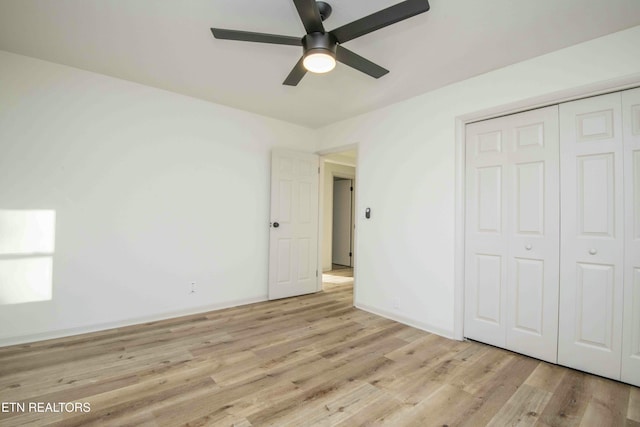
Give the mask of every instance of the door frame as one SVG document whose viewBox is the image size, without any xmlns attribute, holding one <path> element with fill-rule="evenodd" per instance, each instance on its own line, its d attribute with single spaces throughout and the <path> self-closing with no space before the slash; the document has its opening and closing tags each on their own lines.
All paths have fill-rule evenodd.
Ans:
<svg viewBox="0 0 640 427">
<path fill-rule="evenodd" d="M 318 264 L 320 272 L 318 277 L 317 288 L 318 292 L 322 290 L 322 254 L 324 227 L 324 203 L 325 199 L 324 188 L 325 166 L 324 157 L 330 154 L 341 153 L 339 152 L 354 150 L 358 151 L 358 143 L 337 146 L 330 149 L 315 152 L 320 156 L 319 213 L 319 228 L 318 251 Z M 354 302 L 357 288 L 356 284 L 357 266 L 357 239 L 358 203 L 358 194 L 356 184 L 358 179 L 359 161 L 359 155 L 357 155 L 355 165 L 355 175 L 351 175 L 332 172 L 331 176 L 343 178 L 352 179 L 354 191 L 353 200 L 354 217 L 353 242 L 353 255 L 352 260 L 353 266 L 354 288 Z"/>
<path fill-rule="evenodd" d="M 640 86 L 640 72 L 625 77 L 598 82 L 569 89 L 550 93 L 543 95 L 468 113 L 455 117 L 455 231 L 454 254 L 454 323 L 453 338 L 457 340 L 464 340 L 464 301 L 465 263 L 465 205 L 466 193 L 465 184 L 466 180 L 465 171 L 465 128 L 466 124 L 531 110 L 580 99 L 633 88 Z"/>
</svg>

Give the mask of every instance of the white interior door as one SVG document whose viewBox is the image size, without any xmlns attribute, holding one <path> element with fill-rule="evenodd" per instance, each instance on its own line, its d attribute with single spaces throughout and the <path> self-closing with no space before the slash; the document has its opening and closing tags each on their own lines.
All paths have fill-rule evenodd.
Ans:
<svg viewBox="0 0 640 427">
<path fill-rule="evenodd" d="M 557 359 L 558 304 L 559 284 L 559 145 L 558 106 L 553 106 L 509 116 L 510 147 L 509 158 L 509 230 L 507 278 L 507 348 L 528 355 L 554 363 Z"/>
<path fill-rule="evenodd" d="M 561 221 L 562 226 L 560 311 L 558 363 L 612 378 L 620 378 L 623 287 L 623 191 L 621 104 L 620 92 L 563 104 L 560 106 L 562 206 Z"/>
<path fill-rule="evenodd" d="M 557 360 L 557 328 L 559 245 L 558 115 L 556 106 L 545 108 L 467 125 L 466 141 L 466 178 L 465 305 L 464 336 L 553 362 Z"/>
<path fill-rule="evenodd" d="M 317 284 L 318 213 L 318 156 L 313 154 L 283 150 L 272 151 L 271 182 L 270 247 L 269 256 L 269 300 L 316 292 L 318 288 Z"/>
<path fill-rule="evenodd" d="M 623 116 L 625 207 L 625 230 L 624 305 L 623 338 L 623 351 L 621 377 L 622 381 L 640 385 L 640 88 L 622 92 Z"/>
<path fill-rule="evenodd" d="M 351 244 L 352 240 L 352 180 L 348 179 L 334 180 L 333 191 L 333 208 L 332 253 L 332 263 L 347 266 L 351 266 L 352 252 L 352 248 Z"/>
</svg>

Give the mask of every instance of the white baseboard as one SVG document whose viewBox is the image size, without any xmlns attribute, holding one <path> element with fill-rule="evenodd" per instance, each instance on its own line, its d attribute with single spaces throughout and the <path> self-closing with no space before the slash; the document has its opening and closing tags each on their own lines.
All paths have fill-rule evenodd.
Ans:
<svg viewBox="0 0 640 427">
<path fill-rule="evenodd" d="M 120 320 L 122 321 L 104 323 L 74 328 L 49 331 L 41 333 L 25 335 L 13 337 L 0 338 L 0 347 L 29 343 L 72 336 L 95 332 L 158 321 L 197 314 L 202 314 L 213 311 L 261 302 L 267 301 L 268 297 L 265 295 L 249 298 L 229 301 L 222 303 L 162 313 L 156 315 Z"/>
<path fill-rule="evenodd" d="M 403 315 L 363 304 L 356 303 L 355 307 L 362 310 L 408 325 L 425 331 L 451 339 L 454 339 L 454 331 L 447 330 L 422 322 L 410 318 Z"/>
</svg>

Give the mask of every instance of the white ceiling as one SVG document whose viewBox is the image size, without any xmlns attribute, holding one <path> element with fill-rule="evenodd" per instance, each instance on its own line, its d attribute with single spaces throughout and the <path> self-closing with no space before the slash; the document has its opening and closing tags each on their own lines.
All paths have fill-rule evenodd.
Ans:
<svg viewBox="0 0 640 427">
<path fill-rule="evenodd" d="M 215 27 L 298 36 L 304 32 L 292 0 L 0 0 L 0 49 L 125 79 L 311 127 L 318 127 L 397 102 L 457 81 L 568 46 L 640 24 L 640 0 L 431 0 L 431 11 L 346 43 L 346 47 L 390 70 L 390 74 L 376 80 L 341 64 L 331 73 L 324 75 L 307 74 L 296 88 L 281 84 L 301 54 L 301 48 L 230 41 L 213 39 L 209 27 Z M 329 30 L 399 2 L 395 0 L 328 0 L 333 7 L 333 14 L 324 24 Z"/>
</svg>

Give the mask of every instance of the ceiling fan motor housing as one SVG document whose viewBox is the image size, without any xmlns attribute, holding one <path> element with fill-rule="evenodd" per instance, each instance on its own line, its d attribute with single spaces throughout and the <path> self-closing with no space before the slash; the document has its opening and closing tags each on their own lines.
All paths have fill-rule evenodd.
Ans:
<svg viewBox="0 0 640 427">
<path fill-rule="evenodd" d="M 317 1 L 316 4 L 317 7 L 322 21 L 324 21 L 329 18 L 332 12 L 332 7 L 327 3 L 323 1 Z"/>
<path fill-rule="evenodd" d="M 302 38 L 302 43 L 304 50 L 304 56 L 310 55 L 316 53 L 323 53 L 328 54 L 335 58 L 337 46 L 337 40 L 332 34 L 328 33 L 315 32 L 308 34 Z"/>
</svg>

